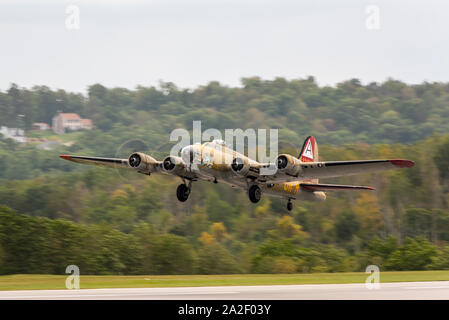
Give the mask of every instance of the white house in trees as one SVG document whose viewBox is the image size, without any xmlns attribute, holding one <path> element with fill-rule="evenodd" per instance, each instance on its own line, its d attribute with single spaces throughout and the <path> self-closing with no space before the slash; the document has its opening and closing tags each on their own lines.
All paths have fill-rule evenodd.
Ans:
<svg viewBox="0 0 449 320">
<path fill-rule="evenodd" d="M 86 129 L 92 129 L 93 124 L 91 119 L 85 119 L 81 118 L 78 114 L 74 113 L 59 113 L 53 117 L 52 122 L 52 127 L 54 132 L 60 134 L 64 133 L 68 130 L 69 131 L 74 131 Z"/>
<path fill-rule="evenodd" d="M 26 138 L 24 134 L 24 130 L 23 129 L 15 128 L 9 128 L 5 126 L 1 126 L 0 129 L 0 135 L 2 135 L 5 139 L 9 139 L 8 138 L 20 143 L 24 143 L 26 142 Z"/>
<path fill-rule="evenodd" d="M 49 130 L 50 128 L 50 127 L 47 123 L 39 122 L 34 122 L 32 126 L 32 130 L 38 130 L 42 131 Z"/>
</svg>

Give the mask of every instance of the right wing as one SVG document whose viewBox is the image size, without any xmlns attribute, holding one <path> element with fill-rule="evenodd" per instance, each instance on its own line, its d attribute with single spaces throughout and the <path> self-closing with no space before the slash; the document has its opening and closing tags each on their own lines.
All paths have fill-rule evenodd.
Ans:
<svg viewBox="0 0 449 320">
<path fill-rule="evenodd" d="M 364 190 L 375 190 L 374 188 L 365 186 L 342 185 L 326 184 L 301 183 L 300 183 L 300 187 L 309 191 L 343 191 Z"/>
<path fill-rule="evenodd" d="M 273 164 L 251 164 L 247 176 L 261 183 L 278 183 L 295 181 L 300 180 L 307 180 L 338 177 L 396 169 L 412 167 L 415 163 L 409 160 L 397 159 L 391 160 L 370 160 L 348 161 L 307 162 L 300 162 L 284 170 L 279 169 L 272 171 L 272 174 L 263 174 L 261 170 L 264 168 L 266 169 L 273 166 Z"/>
<path fill-rule="evenodd" d="M 245 163 L 234 163 L 238 158 L 234 158 L 232 166 L 233 171 L 240 175 L 260 183 L 279 183 L 303 180 L 316 180 L 322 178 L 329 178 L 382 171 L 386 170 L 410 167 L 414 165 L 413 161 L 400 159 L 341 161 L 331 161 L 323 162 L 319 162 L 317 142 L 313 136 L 309 136 L 305 141 L 298 157 L 287 154 L 282 154 L 277 157 L 275 163 L 271 163 L 261 164 L 261 163 L 245 161 Z"/>
<path fill-rule="evenodd" d="M 409 160 L 397 159 L 391 160 L 370 160 L 348 161 L 339 161 L 317 162 L 302 163 L 301 166 L 298 177 L 305 179 L 310 179 L 329 178 L 345 176 L 365 173 L 369 173 L 402 168 L 408 168 L 413 166 L 415 163 Z"/>
</svg>

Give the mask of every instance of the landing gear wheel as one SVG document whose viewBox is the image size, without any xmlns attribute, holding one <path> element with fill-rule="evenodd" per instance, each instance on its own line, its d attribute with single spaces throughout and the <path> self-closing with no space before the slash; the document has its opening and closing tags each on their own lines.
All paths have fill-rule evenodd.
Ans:
<svg viewBox="0 0 449 320">
<path fill-rule="evenodd" d="M 190 193 L 190 188 L 188 188 L 186 184 L 180 184 L 177 189 L 177 192 L 176 192 L 178 200 L 181 202 L 185 202 L 188 198 Z"/>
<path fill-rule="evenodd" d="M 249 198 L 251 202 L 256 203 L 260 201 L 262 193 L 260 187 L 256 185 L 254 185 L 250 187 L 248 192 Z"/>
<path fill-rule="evenodd" d="M 287 204 L 287 210 L 290 211 L 293 209 L 293 205 L 291 201 L 289 200 Z"/>
</svg>

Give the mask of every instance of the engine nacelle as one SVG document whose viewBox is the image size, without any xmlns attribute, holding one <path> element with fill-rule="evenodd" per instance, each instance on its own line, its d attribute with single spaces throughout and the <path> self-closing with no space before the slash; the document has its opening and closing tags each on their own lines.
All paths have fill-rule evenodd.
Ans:
<svg viewBox="0 0 449 320">
<path fill-rule="evenodd" d="M 248 163 L 247 159 L 243 159 L 239 157 L 235 157 L 237 158 L 234 158 L 231 164 L 231 168 L 233 172 L 239 175 L 246 176 L 248 173 L 250 169 L 250 165 Z"/>
<path fill-rule="evenodd" d="M 182 172 L 186 170 L 186 166 L 182 158 L 175 156 L 168 156 L 163 160 L 162 165 L 162 171 L 166 172 L 167 173 L 175 173 L 177 174 Z"/>
<path fill-rule="evenodd" d="M 139 171 L 140 172 L 146 172 L 150 173 L 156 171 L 157 167 L 157 161 L 152 157 L 146 154 L 139 152 L 138 152 L 131 154 L 130 157 L 129 156 L 128 161 L 129 166 Z"/>
<path fill-rule="evenodd" d="M 293 176 L 298 176 L 299 174 L 302 170 L 301 166 L 302 162 L 298 159 L 288 154 L 282 154 L 277 157 L 276 162 L 276 166 L 279 171 L 286 174 Z"/>
</svg>

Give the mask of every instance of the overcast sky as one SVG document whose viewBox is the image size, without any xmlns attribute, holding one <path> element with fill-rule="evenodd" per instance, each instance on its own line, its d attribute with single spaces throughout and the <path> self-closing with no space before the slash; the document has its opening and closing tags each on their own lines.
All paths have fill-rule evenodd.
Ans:
<svg viewBox="0 0 449 320">
<path fill-rule="evenodd" d="M 416 1 L 312 0 L 305 1 L 291 0 L 160 0 L 150 1 L 128 0 L 0 0 L 0 90 L 4 91 L 13 82 L 25 87 L 42 85 L 74 91 L 85 92 L 87 86 L 98 82 L 108 86 L 134 88 L 138 85 L 157 85 L 160 80 L 173 82 L 181 87 L 193 88 L 213 80 L 232 86 L 239 85 L 241 77 L 258 76 L 268 80 L 280 76 L 290 79 L 313 75 L 321 85 L 330 85 L 352 78 L 360 78 L 362 82 L 381 81 L 391 77 L 410 83 L 419 83 L 423 81 L 449 81 L 449 0 Z M 68 30 L 66 23 L 74 27 L 73 13 L 68 5 L 76 5 L 79 10 L 79 29 Z M 373 5 L 379 10 L 378 21 L 375 9 L 368 7 Z"/>
</svg>

